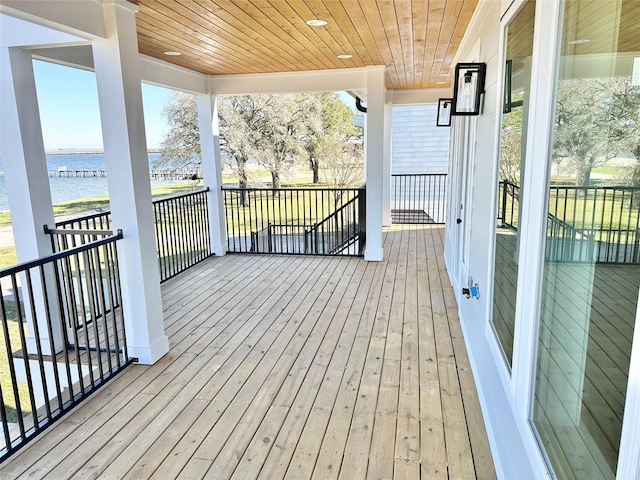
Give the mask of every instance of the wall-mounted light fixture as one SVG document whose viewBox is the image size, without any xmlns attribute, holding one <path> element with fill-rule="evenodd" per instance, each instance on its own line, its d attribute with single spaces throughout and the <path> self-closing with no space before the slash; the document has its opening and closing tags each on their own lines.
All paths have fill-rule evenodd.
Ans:
<svg viewBox="0 0 640 480">
<path fill-rule="evenodd" d="M 449 98 L 444 98 L 438 100 L 438 108 L 437 115 L 436 126 L 451 127 L 451 118 L 453 99 Z"/>
<path fill-rule="evenodd" d="M 486 63 L 461 63 L 456 65 L 455 71 L 453 109 L 451 115 L 463 116 L 480 115 L 482 95 L 484 92 L 484 87 L 486 72 Z"/>
</svg>

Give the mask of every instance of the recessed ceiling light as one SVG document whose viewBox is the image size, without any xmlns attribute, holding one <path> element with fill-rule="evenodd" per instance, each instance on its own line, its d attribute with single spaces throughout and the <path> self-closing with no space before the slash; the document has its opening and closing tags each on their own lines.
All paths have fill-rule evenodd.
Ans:
<svg viewBox="0 0 640 480">
<path fill-rule="evenodd" d="M 440 81 L 436 82 L 436 84 L 445 84 L 448 82 L 444 81 Z"/>
<path fill-rule="evenodd" d="M 323 26 L 327 25 L 328 22 L 326 20 L 318 19 L 311 19 L 306 21 L 306 24 L 310 26 L 317 27 Z"/>
<path fill-rule="evenodd" d="M 172 51 L 167 51 L 163 53 L 168 56 L 180 56 L 181 54 L 180 52 Z"/>
<path fill-rule="evenodd" d="M 352 55 L 350 54 L 341 54 L 337 55 L 337 58 L 342 59 L 348 59 L 352 58 Z"/>
<path fill-rule="evenodd" d="M 584 39 L 580 39 L 572 40 L 567 43 L 570 45 L 576 45 L 588 43 L 591 40 L 586 38 Z"/>
<path fill-rule="evenodd" d="M 452 75 L 449 73 L 442 73 L 440 74 L 439 75 L 439 76 L 444 77 L 449 77 Z"/>
</svg>

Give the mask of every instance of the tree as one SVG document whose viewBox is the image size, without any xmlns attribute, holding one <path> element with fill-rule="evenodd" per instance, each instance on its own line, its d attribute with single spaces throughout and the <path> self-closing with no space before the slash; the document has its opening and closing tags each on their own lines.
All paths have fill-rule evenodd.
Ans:
<svg viewBox="0 0 640 480">
<path fill-rule="evenodd" d="M 200 136 L 196 104 L 194 95 L 187 94 L 180 92 L 174 92 L 163 108 L 162 114 L 167 119 L 168 129 L 161 143 L 161 157 L 155 164 L 177 168 L 187 168 L 196 166 L 201 163 Z"/>
<path fill-rule="evenodd" d="M 248 188 L 248 178 L 247 165 L 249 161 L 255 154 L 255 145 L 258 141 L 259 123 L 261 119 L 260 113 L 268 97 L 255 95 L 253 96 L 245 95 L 243 96 L 231 96 L 218 98 L 218 109 L 220 125 L 221 149 L 225 163 L 232 168 L 238 177 L 238 184 L 240 188 Z M 241 197 L 241 204 L 244 205 L 246 200 L 246 194 Z"/>
<path fill-rule="evenodd" d="M 640 187 L 640 86 L 631 84 L 631 77 L 621 77 L 613 80 L 612 85 L 612 99 L 610 111 L 610 120 L 612 127 L 610 131 L 611 139 L 618 154 L 631 154 L 635 159 L 635 165 L 629 169 L 628 179 L 633 187 Z M 640 201 L 640 192 L 636 192 L 631 198 L 631 206 L 639 205 Z"/>
<path fill-rule="evenodd" d="M 594 167 L 603 164 L 615 154 L 609 145 L 610 115 L 611 102 L 610 97 L 610 86 L 607 79 L 587 78 L 589 79 L 569 79 L 561 80 L 558 87 L 557 98 L 556 126 L 554 140 L 554 157 L 560 156 L 568 158 L 570 166 L 576 175 L 576 185 L 580 187 L 588 187 L 591 172 Z"/>
<path fill-rule="evenodd" d="M 353 112 L 339 97 L 335 92 L 324 92 L 316 94 L 321 102 L 321 123 L 315 122 L 309 126 L 311 134 L 306 143 L 306 147 L 309 158 L 309 164 L 313 174 L 313 183 L 319 183 L 319 172 L 321 164 L 321 151 L 326 151 L 331 148 L 323 144 L 340 143 L 345 145 L 358 135 L 358 130 L 353 123 Z"/>
<path fill-rule="evenodd" d="M 632 85 L 630 77 L 622 77 L 613 79 L 611 86 L 612 95 L 611 104 L 609 111 L 611 124 L 612 126 L 610 131 L 611 139 L 616 145 L 616 149 L 620 153 L 631 153 L 635 159 L 640 161 L 640 86 Z"/>
<path fill-rule="evenodd" d="M 520 185 L 522 153 L 523 106 L 519 106 L 513 108 L 510 112 L 503 115 L 501 134 L 499 174 L 499 181 L 506 182 L 516 185 Z"/>
<path fill-rule="evenodd" d="M 308 160 L 308 153 L 305 147 L 313 130 L 319 128 L 314 122 L 320 122 L 320 102 L 317 95 L 307 94 L 285 94 L 269 96 L 264 103 L 258 115 L 255 150 L 255 155 L 258 162 L 271 173 L 273 189 L 279 189 L 281 185 L 281 176 L 293 165 Z"/>
<path fill-rule="evenodd" d="M 320 163 L 328 164 L 327 156 L 329 151 L 345 151 L 355 145 L 362 149 L 357 130 L 353 125 L 351 111 L 334 92 L 307 94 L 226 96 L 218 99 L 218 109 L 220 125 L 220 143 L 224 161 L 237 174 L 239 187 L 246 188 L 248 184 L 247 164 L 253 159 L 271 173 L 273 188 L 281 188 L 281 178 L 291 166 L 309 161 L 314 175 L 314 182 L 318 183 Z M 162 111 L 170 125 L 162 144 L 162 154 L 159 164 L 185 167 L 197 165 L 201 162 L 200 140 L 194 96 L 176 92 Z M 337 154 L 336 161 L 341 162 L 341 157 Z"/>
<path fill-rule="evenodd" d="M 363 177 L 363 153 L 362 144 L 358 142 L 357 136 L 350 142 L 345 142 L 337 136 L 333 136 L 324 141 L 318 155 L 322 169 L 325 182 L 329 183 L 335 188 L 341 188 L 351 186 L 362 183 Z"/>
</svg>

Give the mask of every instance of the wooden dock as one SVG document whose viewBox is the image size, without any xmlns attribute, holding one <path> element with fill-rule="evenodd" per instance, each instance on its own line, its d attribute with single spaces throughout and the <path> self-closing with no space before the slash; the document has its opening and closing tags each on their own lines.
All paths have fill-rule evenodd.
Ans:
<svg viewBox="0 0 640 480">
<path fill-rule="evenodd" d="M 193 169 L 182 169 L 178 170 L 172 169 L 154 169 L 150 171 L 150 179 L 157 180 L 194 180 L 203 178 L 201 170 Z M 58 170 L 49 171 L 49 177 L 70 178 L 107 178 L 107 171 L 103 169 L 60 169 Z"/>
<path fill-rule="evenodd" d="M 202 179 L 202 171 L 198 169 L 153 169 L 149 172 L 151 180 L 193 180 Z M 54 178 L 107 178 L 107 173 L 105 169 L 74 169 L 60 168 L 57 170 L 48 170 L 49 177 Z M 4 172 L 0 170 L 0 178 L 4 178 Z"/>
</svg>

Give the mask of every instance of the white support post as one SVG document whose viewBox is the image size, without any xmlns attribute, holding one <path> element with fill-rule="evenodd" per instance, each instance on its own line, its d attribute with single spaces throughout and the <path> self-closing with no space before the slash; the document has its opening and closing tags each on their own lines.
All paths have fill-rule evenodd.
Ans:
<svg viewBox="0 0 640 480">
<path fill-rule="evenodd" d="M 124 238 L 118 245 L 123 295 L 123 304 L 127 341 L 130 355 L 137 358 L 139 363 L 152 364 L 169 351 L 168 339 L 164 333 L 160 277 L 155 242 L 155 235 L 147 149 L 146 145 L 135 16 L 136 6 L 125 2 L 105 2 L 103 6 L 107 38 L 94 40 L 92 44 L 102 126 L 107 174 L 111 208 L 114 226 L 123 230 Z"/>
<path fill-rule="evenodd" d="M 385 67 L 367 67 L 367 117 L 365 135 L 365 161 L 366 165 L 365 172 L 367 195 L 366 220 L 366 237 L 365 260 L 372 261 L 381 261 L 383 257 L 382 237 L 384 185 L 385 111 L 386 94 L 385 79 Z"/>
<path fill-rule="evenodd" d="M 391 213 L 391 188 L 392 158 L 392 110 L 393 92 L 388 90 L 385 97 L 384 114 L 384 135 L 383 158 L 383 216 L 382 225 L 386 227 L 391 226 L 392 222 Z"/>
<path fill-rule="evenodd" d="M 43 225 L 54 226 L 54 219 L 36 90 L 31 53 L 17 48 L 2 47 L 0 71 L 1 97 L 1 124 L 0 147 L 2 154 L 5 182 L 11 215 L 18 262 L 37 259 L 51 254 L 51 240 L 44 232 Z M 38 280 L 33 283 L 34 305 L 43 354 L 52 355 L 46 323 L 46 313 L 43 286 Z M 45 280 L 50 297 L 49 310 L 52 322 L 54 350 L 62 349 L 62 339 L 58 308 L 54 293 L 55 279 L 51 270 Z M 26 308 L 28 328 L 27 348 L 29 352 L 37 352 L 35 338 L 30 335 L 35 331 L 30 309 Z M 19 292 L 13 292 L 15 299 Z"/>
<path fill-rule="evenodd" d="M 227 250 L 225 213 L 222 195 L 222 171 L 220 149 L 219 126 L 216 99 L 215 95 L 196 95 L 202 162 L 202 169 L 205 187 L 209 187 L 208 198 L 208 208 L 209 230 L 212 253 L 219 256 L 225 255 Z"/>
</svg>

